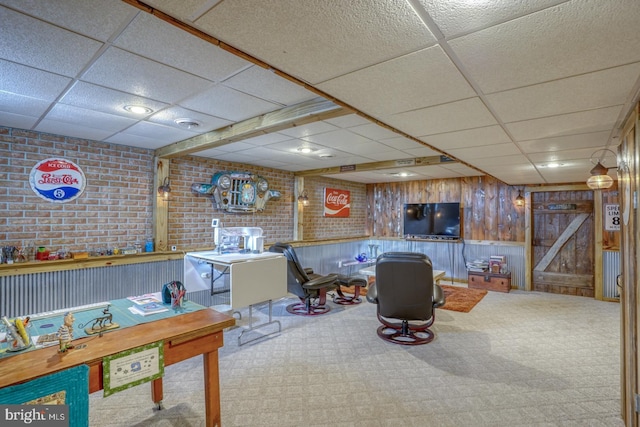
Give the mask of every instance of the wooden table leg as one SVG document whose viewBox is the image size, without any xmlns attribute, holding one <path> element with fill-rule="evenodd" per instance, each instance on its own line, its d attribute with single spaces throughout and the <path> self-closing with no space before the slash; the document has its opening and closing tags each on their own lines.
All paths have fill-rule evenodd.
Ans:
<svg viewBox="0 0 640 427">
<path fill-rule="evenodd" d="M 162 409 L 163 391 L 163 381 L 161 377 L 157 379 L 152 381 L 151 384 L 151 393 L 152 401 L 156 404 L 158 409 Z"/>
<path fill-rule="evenodd" d="M 205 426 L 209 427 L 221 427 L 219 375 L 218 354 L 217 350 L 203 354 L 204 382 L 206 418 Z"/>
</svg>

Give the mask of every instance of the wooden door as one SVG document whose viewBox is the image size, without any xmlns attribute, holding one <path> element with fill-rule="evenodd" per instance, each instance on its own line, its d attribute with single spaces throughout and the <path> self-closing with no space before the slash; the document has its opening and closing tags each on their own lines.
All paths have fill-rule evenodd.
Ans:
<svg viewBox="0 0 640 427">
<path fill-rule="evenodd" d="M 533 290 L 555 293 L 594 297 L 594 236 L 593 213 L 593 191 L 559 191 L 557 192 L 537 192 L 532 195 L 532 223 L 533 227 L 532 246 L 532 280 Z"/>
</svg>

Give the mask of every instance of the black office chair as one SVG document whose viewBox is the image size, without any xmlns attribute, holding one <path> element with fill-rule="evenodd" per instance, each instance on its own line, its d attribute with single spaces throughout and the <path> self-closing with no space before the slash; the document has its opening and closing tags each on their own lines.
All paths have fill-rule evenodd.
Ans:
<svg viewBox="0 0 640 427">
<path fill-rule="evenodd" d="M 337 287 L 337 274 L 321 275 L 315 274 L 311 268 L 303 268 L 292 246 L 281 243 L 276 243 L 269 248 L 270 252 L 282 253 L 287 259 L 287 291 L 299 297 L 301 302 L 292 304 L 286 307 L 287 311 L 292 314 L 309 316 L 323 314 L 330 311 L 330 307 L 326 305 L 326 300 L 327 292 Z"/>
<path fill-rule="evenodd" d="M 385 341 L 405 345 L 416 345 L 430 343 L 434 338 L 434 333 L 429 329 L 435 318 L 435 309 L 445 304 L 445 297 L 442 288 L 434 283 L 432 264 L 429 258 L 425 255 L 420 253 L 400 252 L 387 252 L 377 257 L 375 283 L 369 287 L 367 298 L 369 302 L 377 304 L 377 316 L 382 324 L 377 330 L 378 335 Z"/>
</svg>

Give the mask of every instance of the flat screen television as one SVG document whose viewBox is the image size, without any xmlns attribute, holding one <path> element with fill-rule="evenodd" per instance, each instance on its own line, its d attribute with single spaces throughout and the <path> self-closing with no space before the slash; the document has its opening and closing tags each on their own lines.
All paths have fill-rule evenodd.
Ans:
<svg viewBox="0 0 640 427">
<path fill-rule="evenodd" d="M 404 204 L 404 224 L 403 233 L 406 238 L 440 239 L 449 240 L 459 239 L 461 237 L 460 230 L 460 203 L 423 203 L 421 204 Z"/>
</svg>

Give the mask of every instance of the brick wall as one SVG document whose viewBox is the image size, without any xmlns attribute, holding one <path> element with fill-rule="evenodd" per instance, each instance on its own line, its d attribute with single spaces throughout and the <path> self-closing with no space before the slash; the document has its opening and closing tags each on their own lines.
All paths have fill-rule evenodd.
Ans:
<svg viewBox="0 0 640 427">
<path fill-rule="evenodd" d="M 70 250 L 80 250 L 127 246 L 152 234 L 152 209 L 151 184 L 153 177 L 153 153 L 149 150 L 8 128 L 0 126 L 0 245 L 20 246 L 26 244 L 46 247 L 51 250 L 63 248 Z M 64 158 L 77 164 L 85 173 L 86 185 L 83 195 L 66 203 L 55 203 L 42 199 L 34 193 L 29 184 L 29 176 L 33 167 L 40 161 L 50 157 Z"/>
<path fill-rule="evenodd" d="M 157 187 L 154 181 L 153 151 L 138 148 L 65 137 L 23 130 L 0 127 L 0 246 L 31 244 L 52 250 L 63 249 L 81 251 L 102 248 L 125 247 L 151 236 L 153 227 L 153 201 Z M 212 218 L 219 218 L 225 227 L 252 226 L 263 228 L 266 242 L 293 240 L 293 213 L 297 206 L 297 195 L 293 195 L 294 175 L 289 172 L 192 156 L 186 156 L 170 160 L 170 182 L 172 190 L 169 201 L 168 246 L 175 245 L 181 250 L 211 248 L 213 241 Z M 327 178 L 305 178 L 305 185 L 312 203 L 304 209 L 304 239 L 316 239 L 359 236 L 365 234 L 365 185 Z M 264 212 L 248 214 L 226 213 L 214 207 L 211 198 L 192 194 L 190 188 L 192 183 L 210 183 L 213 174 L 221 170 L 246 171 L 266 177 L 271 188 L 281 192 L 281 199 L 268 201 Z M 48 157 L 60 157 L 76 163 L 84 172 L 87 184 L 84 193 L 76 199 L 66 203 L 52 203 L 37 196 L 29 186 L 29 174 L 34 165 Z M 323 190 L 325 186 L 349 190 L 353 199 L 350 218 L 324 218 L 322 212 Z"/>
<path fill-rule="evenodd" d="M 304 235 L 305 240 L 362 236 L 366 234 L 366 185 L 358 183 L 320 177 L 306 177 L 304 181 L 304 187 L 307 191 L 310 202 L 308 206 L 304 207 L 303 223 Z M 350 214 L 348 218 L 323 217 L 324 187 L 350 191 L 351 201 Z"/>
</svg>

